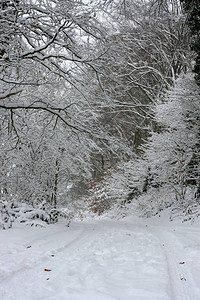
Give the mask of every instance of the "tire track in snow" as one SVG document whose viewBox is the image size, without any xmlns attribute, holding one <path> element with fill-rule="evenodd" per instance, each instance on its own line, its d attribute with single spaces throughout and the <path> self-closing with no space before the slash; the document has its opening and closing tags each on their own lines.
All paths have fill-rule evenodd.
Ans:
<svg viewBox="0 0 200 300">
<path fill-rule="evenodd" d="M 163 250 L 165 254 L 168 266 L 169 278 L 170 281 L 171 295 L 172 300 L 200 300 L 200 290 L 197 286 L 189 268 L 187 265 L 187 259 L 185 259 L 185 253 L 183 245 L 179 242 L 175 234 L 171 232 L 165 228 L 153 228 L 153 232 L 159 237 L 161 244 L 163 244 Z"/>
<path fill-rule="evenodd" d="M 78 242 L 83 238 L 84 238 L 84 234 L 85 230 L 81 229 L 76 231 L 76 236 L 66 242 L 62 243 L 59 246 L 48 249 L 47 242 L 48 238 L 51 237 L 51 240 L 55 235 L 58 239 L 58 234 L 60 235 L 66 232 L 67 235 L 67 229 L 57 231 L 53 233 L 25 242 L 31 246 L 30 250 L 24 247 L 26 246 L 21 246 L 20 250 L 16 250 L 13 246 L 12 252 L 16 251 L 14 255 L 13 261 L 11 261 L 11 265 L 9 266 L 9 270 L 5 271 L 4 270 L 4 274 L 0 274 L 0 282 L 4 282 L 3 281 L 29 269 L 33 269 L 42 263 L 52 259 L 49 253 L 58 253 L 63 251 L 67 248 L 70 247 Z M 44 245 L 46 249 L 42 249 Z"/>
</svg>

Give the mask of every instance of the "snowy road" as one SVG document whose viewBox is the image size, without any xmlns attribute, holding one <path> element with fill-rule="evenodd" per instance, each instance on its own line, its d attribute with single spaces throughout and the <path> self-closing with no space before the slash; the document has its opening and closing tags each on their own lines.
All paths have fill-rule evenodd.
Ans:
<svg viewBox="0 0 200 300">
<path fill-rule="evenodd" d="M 122 221 L 105 220 L 90 222 L 73 223 L 69 229 L 63 224 L 57 224 L 42 228 L 17 227 L 11 230 L 0 231 L 0 300 L 7 300 L 128 300 L 200 300 L 200 225 L 195 225 L 170 223 L 160 226 L 161 220 L 139 220 L 128 218 Z"/>
</svg>

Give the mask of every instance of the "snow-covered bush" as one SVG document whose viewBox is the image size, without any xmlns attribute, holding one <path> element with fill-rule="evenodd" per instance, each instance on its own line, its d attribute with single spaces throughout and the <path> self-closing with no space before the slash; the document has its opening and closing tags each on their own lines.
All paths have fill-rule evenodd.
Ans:
<svg viewBox="0 0 200 300">
<path fill-rule="evenodd" d="M 0 226 L 3 229 L 11 228 L 13 223 L 13 222 L 17 221 L 21 223 L 25 223 L 26 225 L 35 226 L 45 226 L 45 224 L 49 224 L 56 223 L 59 217 L 68 218 L 72 216 L 67 212 L 65 212 L 60 209 L 56 209 L 51 206 L 46 202 L 39 203 L 33 207 L 29 204 L 25 203 L 21 203 L 16 201 L 11 201 L 11 199 L 5 199 L 5 198 L 0 201 Z"/>
<path fill-rule="evenodd" d="M 12 223 L 13 223 L 15 218 L 14 217 L 11 212 L 12 209 L 14 205 L 14 203 L 10 204 L 9 202 L 5 200 L 1 200 L 0 203 L 0 227 L 4 228 L 2 229 L 10 228 L 12 227 Z"/>
</svg>

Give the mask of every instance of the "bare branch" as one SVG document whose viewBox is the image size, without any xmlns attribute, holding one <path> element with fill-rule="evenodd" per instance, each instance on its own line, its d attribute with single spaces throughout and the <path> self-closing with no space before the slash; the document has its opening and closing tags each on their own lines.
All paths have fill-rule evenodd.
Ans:
<svg viewBox="0 0 200 300">
<path fill-rule="evenodd" d="M 0 100 L 6 99 L 10 97 L 18 94 L 22 92 L 24 90 L 19 90 L 17 91 L 9 92 L 1 94 L 0 95 Z"/>
</svg>

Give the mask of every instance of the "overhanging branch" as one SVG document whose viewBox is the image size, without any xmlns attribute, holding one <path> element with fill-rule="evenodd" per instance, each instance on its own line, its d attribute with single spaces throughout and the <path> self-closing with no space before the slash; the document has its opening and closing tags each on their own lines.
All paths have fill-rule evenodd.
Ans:
<svg viewBox="0 0 200 300">
<path fill-rule="evenodd" d="M 10 97 L 11 96 L 15 95 L 22 92 L 22 90 L 18 90 L 18 91 L 9 92 L 2 94 L 0 94 L 0 100 L 6 99 Z"/>
<path fill-rule="evenodd" d="M 76 131 L 88 133 L 90 132 L 82 128 L 80 128 L 69 123 L 67 121 L 61 114 L 61 112 L 66 113 L 65 109 L 56 107 L 48 107 L 44 105 L 25 105 L 5 104 L 7 105 L 1 104 L 0 107 L 0 109 L 10 110 L 11 111 L 20 109 L 31 110 L 42 110 L 54 115 L 58 117 L 64 124 L 73 129 Z"/>
</svg>

